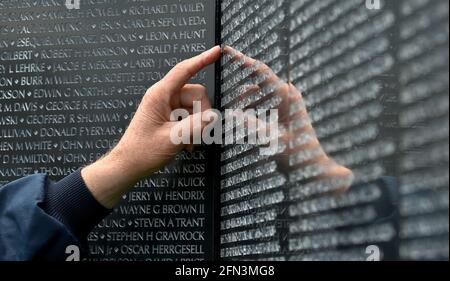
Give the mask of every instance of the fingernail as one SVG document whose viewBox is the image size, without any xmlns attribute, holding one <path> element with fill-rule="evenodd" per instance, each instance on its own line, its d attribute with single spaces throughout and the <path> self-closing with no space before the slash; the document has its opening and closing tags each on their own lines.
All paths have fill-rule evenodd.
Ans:
<svg viewBox="0 0 450 281">
<path fill-rule="evenodd" d="M 206 52 L 206 53 L 208 56 L 213 54 L 217 48 L 218 47 L 220 46 L 215 46 L 213 47 Z"/>
</svg>

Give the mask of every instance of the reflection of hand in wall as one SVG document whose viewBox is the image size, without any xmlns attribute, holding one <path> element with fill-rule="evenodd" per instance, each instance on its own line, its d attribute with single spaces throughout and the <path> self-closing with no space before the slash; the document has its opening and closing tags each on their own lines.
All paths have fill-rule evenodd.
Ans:
<svg viewBox="0 0 450 281">
<path fill-rule="evenodd" d="M 277 109 L 279 114 L 278 123 L 275 127 L 282 128 L 280 135 L 280 143 L 285 144 L 287 149 L 275 156 L 282 172 L 288 174 L 294 171 L 302 171 L 302 169 L 310 174 L 300 178 L 306 180 L 310 180 L 319 178 L 325 179 L 335 180 L 343 184 L 333 189 L 341 192 L 347 190 L 353 182 L 353 174 L 350 170 L 334 161 L 323 149 L 317 137 L 301 94 L 299 90 L 293 85 L 284 81 L 276 75 L 272 69 L 263 63 L 247 56 L 226 45 L 224 51 L 225 55 L 229 56 L 232 62 L 239 62 L 241 70 L 247 69 L 251 73 L 248 80 L 252 80 L 255 84 L 245 85 L 247 91 L 237 99 L 242 101 L 249 96 L 253 95 L 270 88 L 275 90 L 269 90 L 270 94 L 262 99 L 248 105 L 243 109 L 256 108 L 266 102 L 274 101 L 275 107 L 272 109 Z M 261 124 L 262 120 L 251 120 L 251 116 L 246 122 L 257 122 Z M 268 131 L 273 124 L 268 124 Z"/>
</svg>

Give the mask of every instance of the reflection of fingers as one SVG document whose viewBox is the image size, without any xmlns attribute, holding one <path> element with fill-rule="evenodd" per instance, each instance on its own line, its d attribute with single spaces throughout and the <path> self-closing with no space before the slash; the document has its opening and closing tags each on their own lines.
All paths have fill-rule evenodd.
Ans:
<svg viewBox="0 0 450 281">
<path fill-rule="evenodd" d="M 302 99 L 303 97 L 302 93 L 298 90 L 296 86 L 291 83 L 289 83 L 290 92 L 291 98 L 292 96 L 293 101 L 297 101 Z"/>
<path fill-rule="evenodd" d="M 292 153 L 295 153 L 299 151 L 307 150 L 312 149 L 318 146 L 320 146 L 320 142 L 319 141 L 315 136 L 314 134 L 310 134 L 308 135 L 312 138 L 306 138 L 306 140 L 302 143 L 298 143 L 298 145 L 293 147 L 291 150 Z"/>
<path fill-rule="evenodd" d="M 239 51 L 229 46 L 225 46 L 223 50 L 225 54 L 229 55 L 231 57 L 231 61 L 242 61 L 243 63 L 242 67 L 247 67 L 252 65 L 257 62 L 256 60 L 245 55 Z"/>
<path fill-rule="evenodd" d="M 341 183 L 332 192 L 338 195 L 341 194 L 345 192 L 350 188 L 354 181 L 354 176 L 353 172 L 349 169 L 341 165 L 339 165 L 335 163 L 335 165 L 331 167 L 328 173 L 324 175 L 324 177 L 331 178 L 337 178 L 336 182 L 337 182 Z"/>
<path fill-rule="evenodd" d="M 328 160 L 326 153 L 322 149 L 318 140 L 315 135 L 313 131 L 306 131 L 302 133 L 294 133 L 290 130 L 288 130 L 280 136 L 280 142 L 285 143 L 288 147 L 285 152 L 279 155 L 277 160 L 282 168 L 285 170 L 290 170 L 294 168 L 299 168 L 306 165 L 310 164 L 312 162 L 321 162 Z"/>
<path fill-rule="evenodd" d="M 317 138 L 310 118 L 307 114 L 301 114 L 299 111 L 298 115 L 290 118 L 289 126 L 288 126 L 291 133 L 292 138 L 295 139 L 301 137 L 302 134 L 306 134 L 306 133 L 310 134 L 314 136 L 314 138 Z"/>
<path fill-rule="evenodd" d="M 281 140 L 282 133 L 282 129 L 279 124 L 277 118 L 271 119 L 269 123 L 267 121 L 257 117 L 252 114 L 244 114 L 244 125 L 247 130 L 247 135 L 250 139 L 254 139 L 258 138 L 261 145 L 265 145 L 275 140 Z"/>
<path fill-rule="evenodd" d="M 290 91 L 288 84 L 284 83 L 275 91 L 275 96 L 277 96 L 281 98 L 281 102 L 278 108 L 280 112 L 280 117 L 279 115 L 280 121 L 281 123 L 286 124 L 288 123 L 290 115 L 290 109 L 292 105 L 292 104 L 289 99 Z"/>
<path fill-rule="evenodd" d="M 188 109 L 193 108 L 194 102 L 201 102 L 201 111 L 204 111 L 211 108 L 211 105 L 207 91 L 205 87 L 201 85 L 188 84 L 183 87 L 180 94 L 180 103 L 181 107 L 186 108 Z"/>
<path fill-rule="evenodd" d="M 286 99 L 282 96 L 287 96 L 288 89 L 285 86 L 286 84 L 280 80 L 275 83 L 263 85 L 255 85 L 244 93 L 242 93 L 241 100 L 247 99 L 245 104 L 241 107 L 245 108 L 259 108 L 259 106 L 263 106 L 263 108 L 284 110 L 280 115 L 285 115 L 289 112 L 285 112 L 288 108 Z M 271 104 L 270 107 L 264 105 L 271 102 L 276 103 L 277 104 Z M 261 97 L 253 98 L 250 96 L 257 94 Z M 282 101 L 275 102 L 275 99 L 279 99 L 278 98 Z M 287 94 L 283 94 L 284 91 Z M 240 88 L 237 89 L 240 90 Z"/>
<path fill-rule="evenodd" d="M 329 159 L 325 152 L 323 150 L 319 143 L 315 143 L 317 144 L 311 144 L 311 146 L 300 150 L 296 150 L 293 154 L 292 151 L 289 156 L 289 166 L 292 167 L 296 167 L 303 166 L 316 163 L 319 162 L 326 161 Z"/>
<path fill-rule="evenodd" d="M 231 57 L 231 61 L 239 61 L 240 68 L 244 71 L 247 71 L 249 76 L 253 79 L 255 84 L 259 84 L 260 88 L 272 87 L 276 84 L 281 84 L 281 86 L 277 86 L 271 95 L 280 95 L 284 100 L 284 94 L 288 100 L 289 86 L 282 81 L 273 71 L 270 67 L 262 62 L 249 57 L 238 51 L 228 46 L 224 46 L 224 53 L 229 55 Z"/>
<path fill-rule="evenodd" d="M 257 85 L 251 84 L 245 84 L 237 87 L 236 90 L 229 94 L 222 97 L 222 106 L 225 106 L 229 104 L 234 101 L 235 102 L 237 102 L 253 94 L 257 93 L 260 89 L 261 88 Z"/>
<path fill-rule="evenodd" d="M 308 114 L 308 112 L 302 93 L 291 83 L 289 83 L 289 91 L 288 95 L 286 99 L 290 105 L 289 112 L 291 116 L 291 118 L 297 118 L 306 114 Z"/>
<path fill-rule="evenodd" d="M 224 46 L 224 53 L 229 55 L 231 57 L 231 61 L 237 61 L 241 62 L 241 68 L 243 69 L 251 67 L 254 68 L 252 72 L 253 76 L 256 75 L 268 74 L 268 77 L 273 77 L 273 73 L 271 69 L 267 65 L 260 61 L 254 59 L 245 55 L 239 51 L 232 48 L 228 46 Z"/>
<path fill-rule="evenodd" d="M 241 52 L 235 49 L 225 45 L 224 49 L 224 53 L 229 55 L 231 57 L 231 61 L 238 61 L 242 62 L 241 68 L 254 67 L 254 72 L 258 73 L 262 73 L 271 70 L 268 66 L 260 61 L 257 60 L 247 56 Z"/>
<path fill-rule="evenodd" d="M 333 194 L 338 195 L 348 190 L 352 185 L 354 180 L 354 176 L 352 171 L 345 167 L 336 163 L 332 158 L 327 157 L 325 158 L 319 158 L 311 162 L 307 165 L 303 165 L 295 169 L 302 169 L 302 167 L 315 167 L 316 170 L 321 172 L 309 178 L 309 180 L 317 181 L 321 181 L 323 180 L 332 182 L 332 187 L 328 192 Z M 289 168 L 292 169 L 292 167 Z"/>
<path fill-rule="evenodd" d="M 244 85 L 240 86 L 237 90 L 237 98 L 233 101 L 237 102 L 241 101 L 257 93 L 262 89 L 257 85 L 251 84 L 253 85 Z"/>
<path fill-rule="evenodd" d="M 255 93 L 256 93 L 262 89 L 257 85 L 253 85 L 255 84 L 251 85 L 246 85 L 242 90 L 243 93 L 242 96 L 244 98 Z"/>
</svg>

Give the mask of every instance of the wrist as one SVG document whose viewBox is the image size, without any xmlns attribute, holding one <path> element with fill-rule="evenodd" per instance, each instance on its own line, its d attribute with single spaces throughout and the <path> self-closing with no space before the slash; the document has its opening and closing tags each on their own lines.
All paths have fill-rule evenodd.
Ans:
<svg viewBox="0 0 450 281">
<path fill-rule="evenodd" d="M 81 174 L 84 181 L 96 200 L 105 207 L 111 209 L 120 201 L 123 195 L 129 191 L 136 183 L 139 179 L 133 174 L 132 170 L 127 164 L 123 157 L 119 155 L 117 150 L 113 150 L 108 154 L 94 163 L 82 169 Z"/>
</svg>

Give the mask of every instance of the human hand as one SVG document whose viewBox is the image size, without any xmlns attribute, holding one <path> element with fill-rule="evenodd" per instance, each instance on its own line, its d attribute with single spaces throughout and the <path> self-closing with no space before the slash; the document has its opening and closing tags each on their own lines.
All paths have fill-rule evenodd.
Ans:
<svg viewBox="0 0 450 281">
<path fill-rule="evenodd" d="M 147 90 L 136 113 L 124 135 L 116 146 L 103 158 L 82 170 L 82 176 L 94 197 L 104 206 L 108 208 L 114 207 L 125 193 L 141 179 L 157 171 L 165 165 L 183 149 L 192 149 L 193 145 L 175 144 L 171 142 L 170 135 L 172 130 L 175 126 L 182 127 L 189 126 L 192 135 L 198 130 L 202 130 L 208 123 L 202 122 L 199 128 L 194 121 L 193 106 L 195 101 L 201 101 L 201 111 L 204 112 L 212 108 L 205 86 L 188 84 L 189 80 L 205 67 L 217 61 L 221 53 L 220 47 L 216 46 L 208 51 L 178 64 L 160 81 Z M 172 112 L 177 109 L 185 109 L 191 113 L 189 117 L 178 122 L 171 122 L 170 117 Z"/>
</svg>

